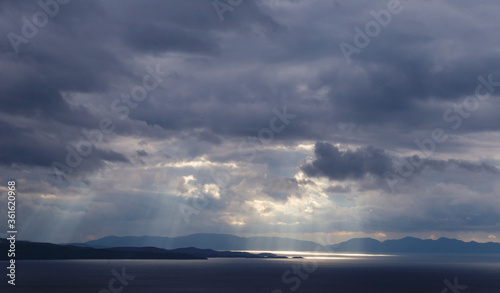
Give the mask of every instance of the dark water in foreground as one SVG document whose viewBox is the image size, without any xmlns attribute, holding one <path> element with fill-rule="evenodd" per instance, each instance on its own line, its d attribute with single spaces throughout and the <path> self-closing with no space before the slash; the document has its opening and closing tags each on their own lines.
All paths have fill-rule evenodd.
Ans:
<svg viewBox="0 0 500 293">
<path fill-rule="evenodd" d="M 367 292 L 402 293 L 406 292 L 445 293 L 500 292 L 500 256 L 407 255 L 391 256 L 357 255 L 338 255 L 334 257 L 306 259 L 220 259 L 198 260 L 84 260 L 56 261 L 18 261 L 16 269 L 16 286 L 7 285 L 5 274 L 0 285 L 0 292 L 53 293 L 65 292 L 72 293 L 110 293 L 189 292 L 260 292 L 264 293 L 297 292 L 347 292 L 360 293 Z M 120 278 L 124 271 L 126 276 L 135 276 L 134 280 L 111 281 L 116 278 L 111 270 L 116 270 Z M 7 261 L 0 262 L 6 273 Z M 108 290 L 109 282 L 116 289 Z"/>
</svg>

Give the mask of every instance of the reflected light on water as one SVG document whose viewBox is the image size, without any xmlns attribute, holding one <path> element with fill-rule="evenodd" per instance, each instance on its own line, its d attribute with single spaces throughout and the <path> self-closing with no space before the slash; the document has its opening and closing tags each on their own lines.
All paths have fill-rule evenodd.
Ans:
<svg viewBox="0 0 500 293">
<path fill-rule="evenodd" d="M 313 259 L 330 260 L 339 260 L 356 259 L 363 259 L 363 257 L 342 257 L 324 256 L 306 256 L 302 258 L 305 259 Z"/>
<path fill-rule="evenodd" d="M 270 253 L 275 254 L 279 256 L 298 257 L 298 256 L 302 257 L 306 259 L 360 259 L 370 257 L 382 257 L 395 256 L 397 255 L 377 254 L 350 253 L 321 252 L 311 251 L 271 251 L 249 250 L 231 250 L 237 252 L 246 252 L 255 254 L 266 253 Z"/>
</svg>

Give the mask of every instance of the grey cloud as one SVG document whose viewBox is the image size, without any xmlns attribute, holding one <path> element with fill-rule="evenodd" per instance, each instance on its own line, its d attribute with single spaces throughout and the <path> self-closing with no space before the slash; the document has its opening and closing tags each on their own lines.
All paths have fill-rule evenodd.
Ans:
<svg viewBox="0 0 500 293">
<path fill-rule="evenodd" d="M 370 146 L 359 148 L 355 150 L 349 150 L 343 151 L 330 143 L 324 142 L 317 142 L 315 146 L 315 159 L 310 163 L 303 164 L 300 168 L 307 175 L 313 177 L 326 177 L 332 180 L 336 180 L 343 181 L 349 179 L 361 180 L 368 175 L 372 175 L 380 179 L 385 178 L 388 172 L 404 177 L 408 177 L 405 173 L 410 172 L 413 174 L 421 173 L 427 168 L 441 172 L 445 172 L 451 168 L 455 168 L 469 172 L 484 172 L 494 174 L 499 172 L 498 168 L 484 162 L 477 163 L 461 160 L 451 159 L 447 160 L 423 159 L 416 155 L 409 157 L 400 157 L 389 155 L 386 151 Z"/>
<path fill-rule="evenodd" d="M 272 198 L 278 201 L 286 201 L 292 194 L 296 194 L 299 190 L 299 182 L 294 178 L 276 178 L 274 179 L 269 179 L 264 183 L 264 187 L 262 191 Z"/>
<path fill-rule="evenodd" d="M 392 170 L 392 159 L 382 150 L 370 146 L 353 151 L 350 150 L 342 151 L 332 144 L 323 142 L 318 142 L 315 146 L 315 152 L 316 159 L 311 163 L 305 164 L 300 168 L 309 176 L 325 176 L 332 180 L 359 179 L 367 175 L 383 176 L 385 172 Z"/>
<path fill-rule="evenodd" d="M 126 43 L 133 48 L 135 48 L 145 53 L 162 53 L 171 51 L 178 52 L 214 54 L 217 50 L 218 44 L 214 38 L 209 36 L 206 31 L 200 30 L 190 30 L 177 27 L 163 27 L 153 24 L 133 24 L 127 31 L 128 36 L 125 37 Z"/>
<path fill-rule="evenodd" d="M 141 149 L 142 150 L 138 150 L 137 153 L 137 155 L 141 157 L 144 157 L 149 155 L 146 151 Z"/>
<path fill-rule="evenodd" d="M 186 180 L 182 177 L 180 177 L 177 182 L 176 191 L 182 193 L 180 194 L 184 194 L 188 192 L 188 190 L 186 186 Z"/>
<path fill-rule="evenodd" d="M 2 177 L 15 176 L 35 181 L 53 182 L 51 164 L 55 160 L 64 164 L 67 144 L 73 146 L 83 139 L 81 129 L 97 129 L 101 118 L 112 118 L 115 129 L 69 177 L 87 184 L 88 194 L 101 194 L 94 183 L 85 179 L 96 176 L 106 184 L 122 184 L 122 178 L 147 171 L 139 168 L 198 159 L 237 165 L 226 188 L 200 216 L 201 223 L 185 230 L 235 228 L 221 220 L 221 214 L 231 203 L 239 208 L 257 195 L 232 190 L 241 183 L 243 191 L 257 185 L 262 188 L 258 198 L 285 204 L 292 193 L 302 198 L 315 181 L 301 182 L 292 178 L 301 170 L 308 176 L 343 181 L 340 185 L 325 187 L 325 192 L 339 194 L 334 200 L 342 207 L 341 193 L 355 193 L 367 197 L 387 187 L 384 172 L 401 173 L 403 161 L 413 159 L 395 154 L 419 151 L 413 140 L 421 139 L 437 127 L 445 128 L 451 139 L 438 145 L 433 158 L 412 158 L 421 163 L 402 187 L 401 198 L 419 201 L 422 183 L 429 189 L 442 185 L 459 185 L 453 193 L 465 201 L 470 193 L 492 194 L 496 191 L 498 130 L 500 126 L 498 90 L 455 131 L 442 119 L 444 111 L 475 91 L 478 76 L 493 73 L 493 80 L 500 80 L 499 37 L 495 30 L 500 7 L 497 1 L 465 2 L 400 1 L 405 7 L 360 54 L 353 55 L 351 64 L 347 63 L 339 47 L 340 42 L 353 42 L 354 26 L 363 27 L 372 17 L 369 11 L 385 9 L 387 1 L 332 1 L 328 0 L 279 2 L 244 1 L 220 21 L 211 1 L 70 1 L 26 44 L 21 44 L 16 55 L 6 35 L 10 32 L 21 34 L 22 16 L 30 17 L 40 9 L 36 1 L 0 1 L 0 64 L 0 169 Z M 414 231 L 428 228 L 459 229 L 461 219 L 471 218 L 462 229 L 491 229 L 496 209 L 494 202 L 486 202 L 492 208 L 484 210 L 484 203 L 469 209 L 458 204 L 443 217 L 429 205 L 411 206 L 424 213 L 410 217 L 387 208 L 389 202 L 381 201 L 382 208 L 354 203 L 360 213 L 373 211 L 374 216 L 366 219 L 332 219 L 332 227 L 358 228 L 357 221 L 370 230 Z M 173 72 L 122 120 L 110 108 L 111 103 L 141 83 L 147 66 L 157 65 L 165 72 Z M 110 194 L 106 204 L 98 201 L 89 211 L 85 233 L 95 234 L 100 220 L 96 215 L 114 221 L 109 227 L 125 233 L 122 222 L 132 207 Z M 273 108 L 284 108 L 296 116 L 263 150 L 247 144 L 245 150 L 256 150 L 254 160 L 238 149 L 240 142 L 258 139 L 259 131 L 269 127 Z M 161 184 L 162 190 L 187 192 L 186 185 L 170 175 L 159 179 L 154 174 L 126 182 L 128 188 L 158 194 L 154 187 Z M 192 167 L 181 176 L 197 175 L 197 184 L 216 184 L 214 179 Z M 148 220 L 163 213 L 161 209 L 144 201 L 140 209 Z M 186 198 L 167 193 L 157 197 L 169 198 L 168 213 L 175 213 L 175 203 Z M 312 162 L 303 163 L 309 152 L 298 146 L 317 142 Z M 116 178 L 110 178 L 117 168 L 102 172 L 110 162 L 128 168 Z M 328 142 L 363 147 L 343 151 Z M 123 191 L 134 204 L 143 193 Z M 250 221 L 241 231 L 255 232 L 255 222 Z M 483 209 L 485 217 L 474 215 L 473 208 Z M 234 216 L 245 215 L 241 210 L 233 209 Z M 146 222 L 135 222 L 139 226 L 151 226 Z M 435 195 L 447 192 L 436 188 Z M 439 209 L 450 203 L 440 202 Z M 319 220 L 332 216 L 318 215 Z"/>
<path fill-rule="evenodd" d="M 204 130 L 200 132 L 198 138 L 202 141 L 206 141 L 217 145 L 221 144 L 222 140 L 216 135 L 212 133 L 213 132 L 206 130 Z"/>
<path fill-rule="evenodd" d="M 334 186 L 330 186 L 325 190 L 326 192 L 335 193 L 347 193 L 351 192 L 351 187 L 349 186 L 336 185 Z"/>
<path fill-rule="evenodd" d="M 31 128 L 24 128 L 13 125 L 7 122 L 0 121 L 0 165 L 12 167 L 17 164 L 28 168 L 39 167 L 49 168 L 52 172 L 52 162 L 58 162 L 68 167 L 66 161 L 68 153 L 67 147 L 75 148 L 75 144 L 85 139 L 81 136 L 74 142 L 66 138 L 54 139 L 53 132 L 37 131 Z M 89 156 L 81 157 L 81 162 L 78 167 L 66 173 L 67 179 L 72 178 L 76 180 L 84 180 L 84 176 L 106 167 L 106 162 L 125 163 L 131 163 L 124 155 L 109 149 L 103 149 L 92 146 L 92 150 Z M 52 131 L 64 131 L 65 128 L 55 124 Z M 47 179 L 51 178 L 56 175 L 52 173 Z"/>
<path fill-rule="evenodd" d="M 491 165 L 484 162 L 477 164 L 471 162 L 458 160 L 454 159 L 444 160 L 440 160 L 424 159 L 422 166 L 425 167 L 429 167 L 436 170 L 441 171 L 445 171 L 447 167 L 454 166 L 460 169 L 470 172 L 485 172 L 493 174 L 496 174 L 500 171 L 496 167 Z"/>
</svg>

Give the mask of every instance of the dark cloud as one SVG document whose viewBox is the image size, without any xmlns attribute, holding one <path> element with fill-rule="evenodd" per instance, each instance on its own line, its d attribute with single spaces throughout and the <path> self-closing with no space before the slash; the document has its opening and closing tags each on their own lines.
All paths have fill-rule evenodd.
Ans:
<svg viewBox="0 0 500 293">
<path fill-rule="evenodd" d="M 493 174 L 497 174 L 499 170 L 496 167 L 484 162 L 477 163 L 461 160 L 451 159 L 447 160 L 425 159 L 416 155 L 409 157 L 400 157 L 388 154 L 386 151 L 370 146 L 359 148 L 355 150 L 342 150 L 330 143 L 324 142 L 316 142 L 314 151 L 315 159 L 310 163 L 303 164 L 300 168 L 307 175 L 313 177 L 326 177 L 332 180 L 337 180 L 341 181 L 349 179 L 361 179 L 368 175 L 372 175 L 379 178 L 386 178 L 390 174 L 396 174 L 403 177 L 407 177 L 421 172 L 427 168 L 441 172 L 444 172 L 453 168 L 463 170 L 469 172 L 484 172 Z M 332 189 L 326 191 L 333 191 L 333 186 Z"/>
<path fill-rule="evenodd" d="M 367 175 L 384 176 L 384 173 L 393 169 L 392 159 L 383 150 L 370 146 L 352 151 L 351 150 L 343 151 L 330 143 L 322 142 L 318 142 L 315 146 L 315 160 L 311 163 L 305 164 L 300 168 L 309 176 L 325 176 L 332 180 L 360 179 Z"/>
<path fill-rule="evenodd" d="M 454 166 L 460 169 L 470 172 L 485 172 L 495 174 L 499 171 L 496 167 L 491 165 L 484 162 L 477 164 L 471 162 L 458 160 L 454 159 L 444 160 L 439 160 L 425 159 L 422 163 L 422 167 L 428 167 L 442 172 L 446 171 L 446 167 Z M 416 161 L 420 160 L 417 155 Z"/>
<path fill-rule="evenodd" d="M 141 157 L 145 157 L 149 155 L 145 150 L 138 150 L 137 153 L 137 155 Z"/>
<path fill-rule="evenodd" d="M 43 178 L 51 180 L 58 177 L 54 171 L 53 166 L 54 162 L 60 163 L 56 169 L 64 172 L 64 176 L 59 176 L 59 180 L 85 180 L 85 176 L 93 173 L 106 167 L 106 162 L 119 163 L 130 163 L 127 157 L 122 154 L 110 149 L 103 149 L 89 143 L 81 133 L 79 139 L 74 141 L 68 139 L 72 135 L 55 138 L 54 132 L 66 131 L 68 129 L 57 124 L 47 125 L 51 131 L 44 131 L 41 126 L 38 130 L 34 129 L 35 125 L 31 125 L 27 128 L 17 126 L 8 122 L 0 121 L 0 161 L 0 165 L 11 167 L 18 165 L 29 168 L 40 167 L 49 169 L 51 175 Z M 87 146 L 91 146 L 91 152 L 82 157 L 75 151 L 76 147 L 79 143 L 83 143 Z M 71 148 L 79 159 L 71 159 L 79 162 L 76 167 L 70 167 L 67 160 L 70 153 L 67 148 Z"/>
<path fill-rule="evenodd" d="M 132 24 L 127 31 L 128 35 L 125 39 L 126 44 L 133 48 L 137 49 L 144 53 L 184 52 L 191 53 L 196 53 L 211 54 L 216 52 L 218 44 L 214 38 L 209 36 L 205 30 L 192 30 L 176 27 L 163 27 L 153 24 Z"/>
</svg>

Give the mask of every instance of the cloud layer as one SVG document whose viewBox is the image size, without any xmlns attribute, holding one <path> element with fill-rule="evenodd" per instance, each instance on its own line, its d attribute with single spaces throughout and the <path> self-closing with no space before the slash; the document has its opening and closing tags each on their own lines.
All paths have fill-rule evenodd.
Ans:
<svg viewBox="0 0 500 293">
<path fill-rule="evenodd" d="M 14 178 L 19 181 L 21 222 L 20 235 L 26 239 L 60 242 L 79 241 L 109 235 L 175 235 L 199 232 L 221 232 L 245 235 L 280 235 L 314 240 L 317 235 L 330 235 L 333 241 L 356 236 L 444 236 L 489 241 L 499 232 L 498 169 L 500 165 L 499 107 L 500 63 L 498 52 L 500 40 L 495 30 L 500 5 L 492 0 L 476 2 L 398 1 L 401 9 L 377 34 L 366 33 L 366 25 L 377 20 L 374 15 L 388 9 L 389 1 L 262 1 L 244 1 L 220 18 L 211 1 L 77 1 L 4 1 L 0 2 L 0 177 L 5 181 Z M 345 42 L 355 47 L 360 30 L 369 36 L 369 43 L 346 59 L 340 45 Z M 0 212 L 6 211 L 5 201 L 0 199 Z"/>
</svg>

